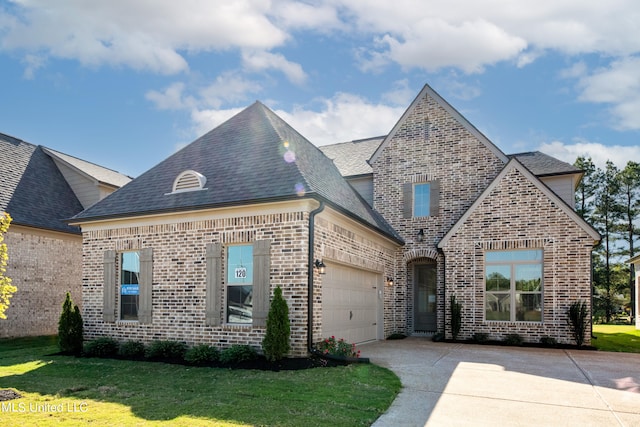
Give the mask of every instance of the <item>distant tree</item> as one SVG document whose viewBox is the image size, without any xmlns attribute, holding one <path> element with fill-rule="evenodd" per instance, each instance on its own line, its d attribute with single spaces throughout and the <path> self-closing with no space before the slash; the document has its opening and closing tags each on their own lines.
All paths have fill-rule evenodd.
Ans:
<svg viewBox="0 0 640 427">
<path fill-rule="evenodd" d="M 5 313 L 10 304 L 10 299 L 17 290 L 17 288 L 11 284 L 11 279 L 5 275 L 8 259 L 8 250 L 7 246 L 4 242 L 4 236 L 7 231 L 12 220 L 11 216 L 6 212 L 0 213 L 0 319 L 6 319 L 6 315 Z"/>
<path fill-rule="evenodd" d="M 58 341 L 60 350 L 62 353 L 78 355 L 82 352 L 83 346 L 83 320 L 78 306 L 74 305 L 69 292 L 67 292 L 58 326 Z"/>
<path fill-rule="evenodd" d="M 620 191 L 622 215 L 622 220 L 619 226 L 618 230 L 622 238 L 626 241 L 627 247 L 622 253 L 630 258 L 635 255 L 635 243 L 640 235 L 640 227 L 637 226 L 640 222 L 640 163 L 629 161 L 623 170 L 619 173 Z M 632 264 L 629 273 L 629 282 L 631 314 L 633 315 L 635 311 L 635 306 L 634 302 L 636 297 L 634 284 L 635 278 L 634 266 Z"/>
<path fill-rule="evenodd" d="M 286 301 L 282 296 L 282 290 L 278 286 L 274 291 L 274 297 L 271 304 L 267 319 L 266 330 L 265 336 L 262 345 L 266 358 L 272 362 L 280 360 L 290 351 L 290 323 L 288 314 L 289 310 Z"/>
<path fill-rule="evenodd" d="M 604 260 L 602 275 L 597 271 L 593 271 L 596 278 L 596 285 L 600 287 L 600 292 L 603 297 L 605 317 L 606 322 L 610 322 L 614 308 L 613 301 L 616 287 L 612 279 L 612 259 L 617 255 L 615 243 L 616 238 L 615 233 L 622 215 L 620 200 L 619 170 L 611 161 L 607 161 L 605 170 L 598 169 L 594 175 L 594 182 L 596 187 L 594 195 L 594 208 L 591 217 L 592 222 L 602 236 L 602 242 L 595 251 Z"/>
<path fill-rule="evenodd" d="M 594 181 L 594 176 L 596 172 L 596 167 L 590 157 L 581 157 L 576 158 L 574 166 L 584 171 L 583 172 L 583 176 L 576 190 L 575 196 L 576 202 L 576 210 L 583 219 L 588 219 L 593 209 L 593 196 L 595 195 L 596 185 Z"/>
</svg>

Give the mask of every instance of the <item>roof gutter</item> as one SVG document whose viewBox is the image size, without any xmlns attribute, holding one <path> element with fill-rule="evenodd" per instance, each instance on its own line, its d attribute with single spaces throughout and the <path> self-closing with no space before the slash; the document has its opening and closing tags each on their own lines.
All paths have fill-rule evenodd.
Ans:
<svg viewBox="0 0 640 427">
<path fill-rule="evenodd" d="M 320 206 L 309 213 L 309 227 L 308 250 L 308 308 L 307 317 L 308 315 L 307 324 L 307 345 L 309 353 L 314 353 L 313 342 L 313 305 L 314 267 L 314 247 L 315 225 L 315 216 L 319 213 L 323 211 L 325 206 L 324 201 L 320 200 Z"/>
</svg>

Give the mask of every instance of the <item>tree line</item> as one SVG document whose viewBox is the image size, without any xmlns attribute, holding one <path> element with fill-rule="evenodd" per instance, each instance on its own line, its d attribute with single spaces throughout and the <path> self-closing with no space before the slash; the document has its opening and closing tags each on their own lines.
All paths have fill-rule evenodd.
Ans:
<svg viewBox="0 0 640 427">
<path fill-rule="evenodd" d="M 576 191 L 576 211 L 600 233 L 602 238 L 592 255 L 594 296 L 593 301 L 593 311 L 595 319 L 610 322 L 621 309 L 634 316 L 635 286 L 635 273 L 627 261 L 638 253 L 638 244 L 640 237 L 640 164 L 634 161 L 628 161 L 624 169 L 619 169 L 612 161 L 607 161 L 604 169 L 597 168 L 590 157 L 578 157 L 574 165 L 585 173 Z"/>
</svg>

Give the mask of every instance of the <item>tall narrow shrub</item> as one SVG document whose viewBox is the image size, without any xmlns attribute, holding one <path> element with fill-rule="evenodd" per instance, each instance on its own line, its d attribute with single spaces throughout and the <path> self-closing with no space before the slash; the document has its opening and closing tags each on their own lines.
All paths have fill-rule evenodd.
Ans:
<svg viewBox="0 0 640 427">
<path fill-rule="evenodd" d="M 262 343 L 264 353 L 267 359 L 273 362 L 281 359 L 290 351 L 290 326 L 288 305 L 282 296 L 282 290 L 278 286 L 274 291 L 274 295 L 267 318 L 266 333 Z"/>
<path fill-rule="evenodd" d="M 78 306 L 74 305 L 69 292 L 67 292 L 65 300 L 62 307 L 62 311 L 58 325 L 58 342 L 61 353 L 80 355 L 83 348 L 83 320 Z"/>
<path fill-rule="evenodd" d="M 589 314 L 586 302 L 580 300 L 571 304 L 567 313 L 568 317 L 567 322 L 571 328 L 572 334 L 578 346 L 582 346 L 589 322 L 588 321 L 588 316 Z"/>
<path fill-rule="evenodd" d="M 462 321 L 462 304 L 457 302 L 455 295 L 452 295 L 450 299 L 451 324 L 452 339 L 456 340 L 459 333 L 461 329 Z"/>
</svg>

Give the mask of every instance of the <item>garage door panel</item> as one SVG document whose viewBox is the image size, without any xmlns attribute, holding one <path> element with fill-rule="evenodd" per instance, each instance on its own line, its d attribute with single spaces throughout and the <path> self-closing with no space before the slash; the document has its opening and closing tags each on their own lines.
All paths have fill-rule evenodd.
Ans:
<svg viewBox="0 0 640 427">
<path fill-rule="evenodd" d="M 381 274 L 337 264 L 327 264 L 327 273 L 323 279 L 323 337 L 334 336 L 355 343 L 373 340 L 377 339 L 377 328 L 378 311 L 377 286 L 381 286 L 382 281 Z"/>
</svg>

